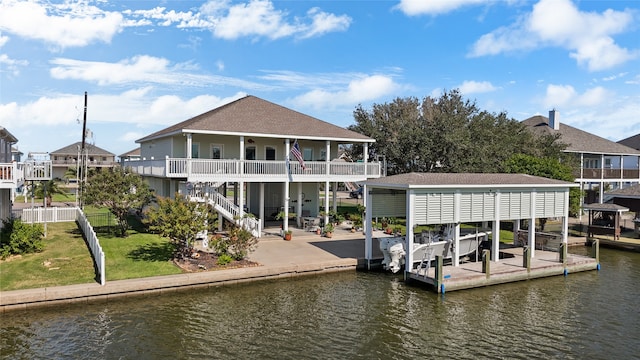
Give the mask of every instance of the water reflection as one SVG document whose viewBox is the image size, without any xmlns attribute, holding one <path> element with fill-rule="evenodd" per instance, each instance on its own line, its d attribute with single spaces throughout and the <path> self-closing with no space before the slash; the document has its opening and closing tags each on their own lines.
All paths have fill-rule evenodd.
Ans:
<svg viewBox="0 0 640 360">
<path fill-rule="evenodd" d="M 548 358 L 638 358 L 636 349 L 640 347 L 639 317 L 635 305 L 640 294 L 640 255 L 602 250 L 602 272 L 592 272 L 437 295 L 402 282 L 401 276 L 378 273 L 345 273 L 283 281 L 248 284 L 158 296 L 125 299 L 105 304 L 78 305 L 3 314 L 0 330 L 0 357 L 4 359 L 65 358 L 146 359 L 229 358 L 254 359 L 378 359 L 439 358 L 474 359 L 479 358 L 513 359 Z"/>
</svg>

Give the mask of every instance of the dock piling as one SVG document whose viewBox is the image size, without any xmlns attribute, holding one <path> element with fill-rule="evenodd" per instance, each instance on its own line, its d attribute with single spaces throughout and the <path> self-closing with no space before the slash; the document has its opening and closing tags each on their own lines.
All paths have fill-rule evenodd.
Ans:
<svg viewBox="0 0 640 360">
<path fill-rule="evenodd" d="M 435 279 L 436 287 L 437 291 L 442 292 L 444 278 L 443 269 L 443 259 L 442 255 L 436 255 L 435 260 Z"/>
<path fill-rule="evenodd" d="M 485 248 L 482 252 L 482 272 L 486 274 L 486 278 L 489 279 L 490 275 L 490 250 Z"/>
<path fill-rule="evenodd" d="M 531 269 L 531 252 L 529 247 L 528 246 L 524 246 L 523 251 L 523 267 L 526 268 L 528 273 L 530 273 Z"/>
<path fill-rule="evenodd" d="M 567 244 L 563 242 L 561 242 L 559 246 L 559 253 L 560 259 L 559 259 L 562 264 L 565 265 L 567 264 Z"/>
</svg>

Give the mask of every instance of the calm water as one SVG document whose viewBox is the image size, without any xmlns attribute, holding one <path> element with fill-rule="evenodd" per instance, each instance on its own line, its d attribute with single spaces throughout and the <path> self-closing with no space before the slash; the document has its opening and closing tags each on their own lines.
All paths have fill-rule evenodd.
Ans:
<svg viewBox="0 0 640 360">
<path fill-rule="evenodd" d="M 603 250 L 601 254 L 602 271 L 577 274 L 439 295 L 403 283 L 398 275 L 375 273 L 348 273 L 139 298 L 128 299 L 106 304 L 74 305 L 57 308 L 4 314 L 0 326 L 0 357 L 4 359 L 301 359 L 376 359 L 439 358 L 472 359 L 480 358 L 539 359 L 555 358 L 572 359 L 640 359 L 640 254 Z"/>
</svg>

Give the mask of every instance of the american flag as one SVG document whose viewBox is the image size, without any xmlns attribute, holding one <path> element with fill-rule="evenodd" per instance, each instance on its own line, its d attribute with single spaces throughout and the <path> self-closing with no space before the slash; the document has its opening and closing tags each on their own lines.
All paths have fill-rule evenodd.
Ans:
<svg viewBox="0 0 640 360">
<path fill-rule="evenodd" d="M 297 159 L 303 170 L 306 170 L 306 168 L 302 154 L 299 146 L 297 142 L 297 140 L 296 139 L 290 151 L 296 159 Z"/>
</svg>

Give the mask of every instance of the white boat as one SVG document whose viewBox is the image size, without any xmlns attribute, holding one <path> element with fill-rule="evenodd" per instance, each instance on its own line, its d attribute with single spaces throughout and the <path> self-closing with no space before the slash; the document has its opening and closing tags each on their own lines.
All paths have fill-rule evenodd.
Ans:
<svg viewBox="0 0 640 360">
<path fill-rule="evenodd" d="M 453 227 L 449 225 L 436 234 L 429 232 L 424 232 L 415 236 L 412 252 L 414 265 L 418 263 L 428 264 L 435 259 L 438 254 L 445 259 L 452 259 L 455 254 L 453 232 Z M 385 270 L 390 270 L 395 273 L 399 271 L 405 262 L 406 251 L 404 247 L 405 237 L 380 238 L 380 248 L 384 257 L 382 264 Z M 483 233 L 473 233 L 465 235 L 459 238 L 459 242 L 458 256 L 461 258 L 472 254 L 477 251 L 481 242 L 486 238 L 487 234 Z"/>
</svg>

